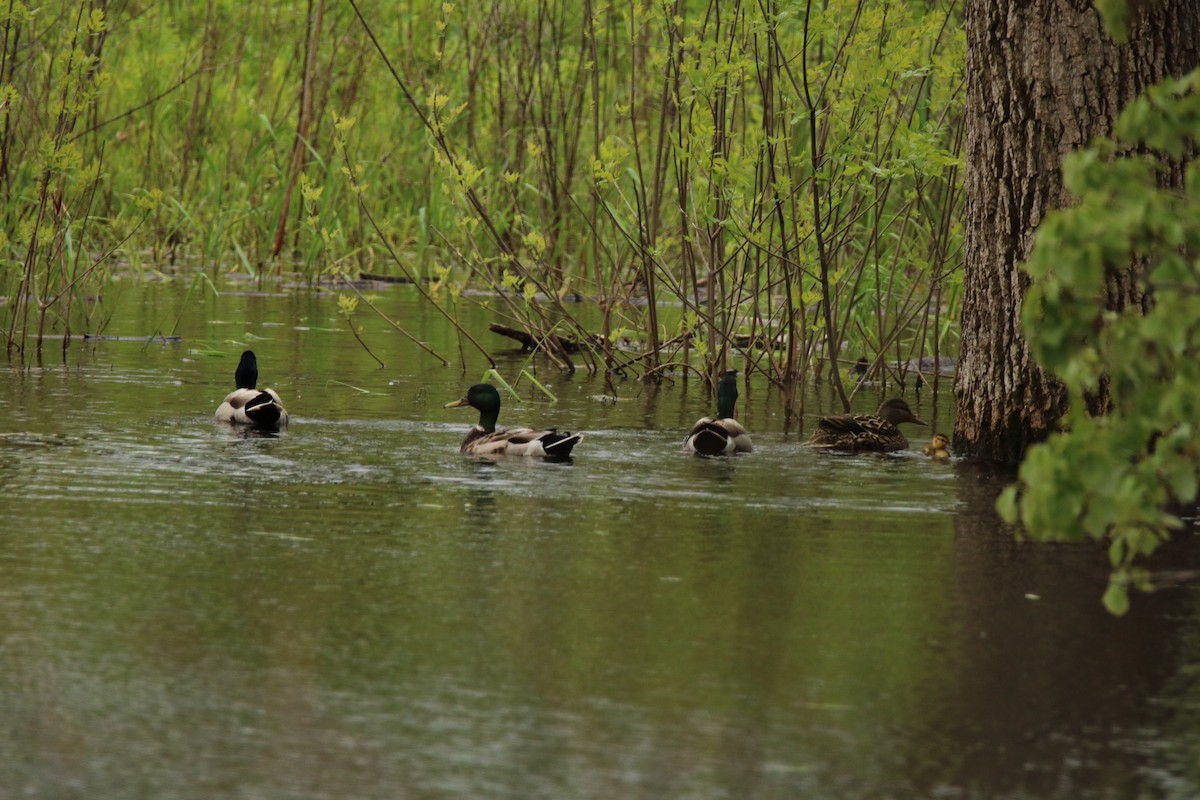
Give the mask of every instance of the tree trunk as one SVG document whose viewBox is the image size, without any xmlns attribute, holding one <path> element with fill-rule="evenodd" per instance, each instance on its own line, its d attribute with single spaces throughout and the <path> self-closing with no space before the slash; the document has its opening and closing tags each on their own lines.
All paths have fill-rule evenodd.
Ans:
<svg viewBox="0 0 1200 800">
<path fill-rule="evenodd" d="M 1109 132 L 1117 115 L 1127 102 L 1164 77 L 1182 75 L 1200 63 L 1200 6 L 1193 0 L 1149 0 L 1132 4 L 1129 44 L 1118 45 L 1109 37 L 1089 0 L 968 0 L 966 7 L 967 58 L 965 264 L 961 353 L 955 385 L 958 406 L 955 433 L 955 451 L 981 458 L 1017 463 L 1028 446 L 1046 437 L 1065 410 L 1066 397 L 1058 381 L 1035 364 L 1019 328 L 1020 306 L 1029 280 L 1017 267 L 1031 251 L 1034 231 L 1048 210 L 1070 203 L 1061 181 L 1062 156 Z M 1132 279 L 1114 280 L 1108 301 L 1113 308 L 1143 302 Z"/>
</svg>

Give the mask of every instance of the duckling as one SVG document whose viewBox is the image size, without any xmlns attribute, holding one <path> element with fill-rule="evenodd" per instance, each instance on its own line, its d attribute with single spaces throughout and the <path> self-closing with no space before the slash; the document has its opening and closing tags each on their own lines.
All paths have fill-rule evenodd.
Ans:
<svg viewBox="0 0 1200 800">
<path fill-rule="evenodd" d="M 736 370 L 729 370 L 724 373 L 717 388 L 718 411 L 715 417 L 703 417 L 696 422 L 685 438 L 684 447 L 685 451 L 710 456 L 749 452 L 753 449 L 751 439 L 747 431 L 734 417 L 735 402 L 738 396 Z"/>
<path fill-rule="evenodd" d="M 898 424 L 905 422 L 922 425 L 928 424 L 915 415 L 903 399 L 895 398 L 886 401 L 880 406 L 876 415 L 849 414 L 826 416 L 819 419 L 809 443 L 812 447 L 849 452 L 889 452 L 907 448 L 908 442 L 898 428 Z"/>
<path fill-rule="evenodd" d="M 573 448 L 583 437 L 583 433 L 558 432 L 554 429 L 537 429 L 526 427 L 519 427 L 497 430 L 496 425 L 501 405 L 499 392 L 490 384 L 483 383 L 470 386 L 465 397 L 446 404 L 445 408 L 471 406 L 480 412 L 479 422 L 469 430 L 460 447 L 460 452 L 471 455 L 484 456 L 536 456 L 563 459 L 569 457 Z"/>
<path fill-rule="evenodd" d="M 258 374 L 256 357 L 253 351 L 246 350 L 242 355 L 235 373 L 236 390 L 227 395 L 216 411 L 217 422 L 235 425 L 247 425 L 260 430 L 277 430 L 288 425 L 288 415 L 278 394 L 272 389 L 256 389 Z"/>
<path fill-rule="evenodd" d="M 945 435 L 940 433 L 936 433 L 931 436 L 930 444 L 921 450 L 922 454 L 934 460 L 945 460 L 951 458 L 950 445 L 950 439 Z"/>
</svg>

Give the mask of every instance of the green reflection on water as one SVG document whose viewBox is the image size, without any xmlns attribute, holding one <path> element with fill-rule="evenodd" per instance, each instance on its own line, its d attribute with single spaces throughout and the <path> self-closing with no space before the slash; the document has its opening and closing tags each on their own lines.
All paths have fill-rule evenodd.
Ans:
<svg viewBox="0 0 1200 800">
<path fill-rule="evenodd" d="M 765 389 L 745 398 L 738 413 L 755 434 L 756 453 L 727 461 L 683 456 L 681 432 L 711 404 L 696 388 L 619 385 L 620 403 L 594 402 L 612 389 L 597 379 L 545 375 L 563 401 L 506 405 L 500 422 L 547 424 L 589 432 L 572 463 L 475 462 L 456 453 L 469 419 L 440 407 L 483 371 L 438 368 L 380 326 L 366 333 L 389 367 L 381 370 L 338 325 L 332 297 L 223 295 L 184 315 L 179 346 L 106 341 L 72 348 L 66 365 L 11 374 L 0 389 L 0 516 L 0 712 L 0 784 L 34 797 L 848 797 L 921 796 L 1106 797 L 1138 786 L 1139 744 L 1159 729 L 1137 700 L 1177 674 L 1160 645 L 1178 623 L 1180 597 L 1121 622 L 1103 616 L 1084 571 L 1091 553 L 1063 556 L 1015 546 L 995 527 L 979 474 L 917 458 L 838 458 L 804 450 Z M 233 436 L 210 421 L 244 345 L 258 351 L 263 381 L 280 390 L 293 417 L 292 428 L 277 438 Z M 395 289 L 384 298 L 413 331 L 445 353 L 456 350 L 452 331 Z M 127 290 L 126 301 L 145 311 L 114 334 L 145 335 L 175 297 L 159 286 Z M 1111 668 L 1109 680 L 1083 690 L 1072 680 L 1116 641 L 1148 660 Z M 1023 667 L 1068 658 L 1022 687 L 1033 708 L 1003 688 Z M 1133 675 L 1147 676 L 1143 690 L 1114 704 L 1104 689 Z M 1072 755 L 1091 751 L 1126 771 L 1072 766 Z M 1182 754 L 1196 741 L 1185 725 L 1163 747 Z M 485 330 L 489 313 L 471 305 L 462 314 L 473 329 Z M 1004 775 L 987 767 L 1006 751 L 1020 754 Z M 1021 574 L 1069 584 L 1059 597 Z M 1117 707 L 1099 735 L 1093 707 Z M 1090 645 L 1054 655 L 1065 634 Z M 1032 726 L 1056 746 L 1021 739 Z M 1048 598 L 1032 611 L 1026 590 Z M 1014 729 L 992 723 L 1014 712 Z"/>
</svg>

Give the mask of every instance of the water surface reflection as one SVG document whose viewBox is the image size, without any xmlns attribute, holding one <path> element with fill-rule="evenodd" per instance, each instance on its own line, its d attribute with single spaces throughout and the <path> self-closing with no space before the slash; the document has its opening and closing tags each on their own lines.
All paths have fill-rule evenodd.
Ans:
<svg viewBox="0 0 1200 800">
<path fill-rule="evenodd" d="M 0 397 L 0 782 L 13 796 L 214 798 L 581 797 L 823 798 L 880 797 L 1076 798 L 1191 797 L 1199 793 L 1196 590 L 1183 586 L 1139 599 L 1124 620 L 1103 613 L 1104 554 L 1089 547 L 1040 547 L 1015 542 L 990 511 L 1003 478 L 961 463 L 933 463 L 916 456 L 846 458 L 811 452 L 778 416 L 777 398 L 760 386 L 738 411 L 755 435 L 756 452 L 736 459 L 698 459 L 681 453 L 682 433 L 711 403 L 697 388 L 621 386 L 615 405 L 601 379 L 547 375 L 561 401 L 512 403 L 501 419 L 588 431 L 571 462 L 475 461 L 456 452 L 466 424 L 440 407 L 478 377 L 424 364 L 406 343 L 372 330 L 389 370 L 379 370 L 339 328 L 332 300 L 232 296 L 183 320 L 182 346 L 98 341 L 62 366 L 7 374 Z M 278 437 L 236 437 L 210 421 L 246 337 L 208 320 L 247 321 L 294 419 Z M 380 301 L 421 324 L 418 335 L 452 351 L 440 321 L 414 314 L 401 292 Z M 188 341 L 230 352 L 232 360 L 196 355 Z M 488 315 L 479 309 L 463 316 L 483 337 Z"/>
</svg>

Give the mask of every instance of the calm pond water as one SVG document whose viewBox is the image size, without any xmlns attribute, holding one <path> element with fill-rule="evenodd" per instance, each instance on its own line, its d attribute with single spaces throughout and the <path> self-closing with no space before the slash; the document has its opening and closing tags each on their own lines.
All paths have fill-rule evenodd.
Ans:
<svg viewBox="0 0 1200 800">
<path fill-rule="evenodd" d="M 1196 798 L 1200 787 L 1200 594 L 1186 586 L 1139 597 L 1123 620 L 1102 611 L 1105 556 L 1093 548 L 1019 545 L 990 508 L 1004 480 L 974 466 L 911 457 L 836 457 L 813 452 L 783 426 L 778 398 L 759 385 L 738 406 L 758 449 L 736 460 L 695 459 L 679 452 L 682 431 L 713 404 L 695 385 L 618 383 L 613 404 L 601 379 L 539 371 L 560 401 L 507 402 L 500 419 L 588 431 L 572 462 L 474 462 L 456 451 L 472 413 L 441 407 L 484 374 L 481 357 L 446 369 L 375 320 L 362 319 L 382 370 L 345 329 L 331 293 L 236 292 L 185 301 L 186 284 L 119 284 L 107 301 L 115 321 L 105 333 L 133 338 L 178 327 L 179 344 L 110 340 L 73 343 L 64 363 L 54 342 L 42 367 L 5 370 L 0 391 L 0 798 L 514 798 Z M 211 419 L 246 345 L 258 352 L 263 382 L 281 391 L 294 422 L 283 436 L 242 438 L 216 427 Z M 379 289 L 378 303 L 434 348 L 462 363 L 452 331 L 403 287 Z M 514 377 L 525 358 L 485 328 L 496 316 L 477 301 L 462 300 L 457 313 Z M 948 430 L 951 409 L 922 397 L 916 411 Z"/>
</svg>

